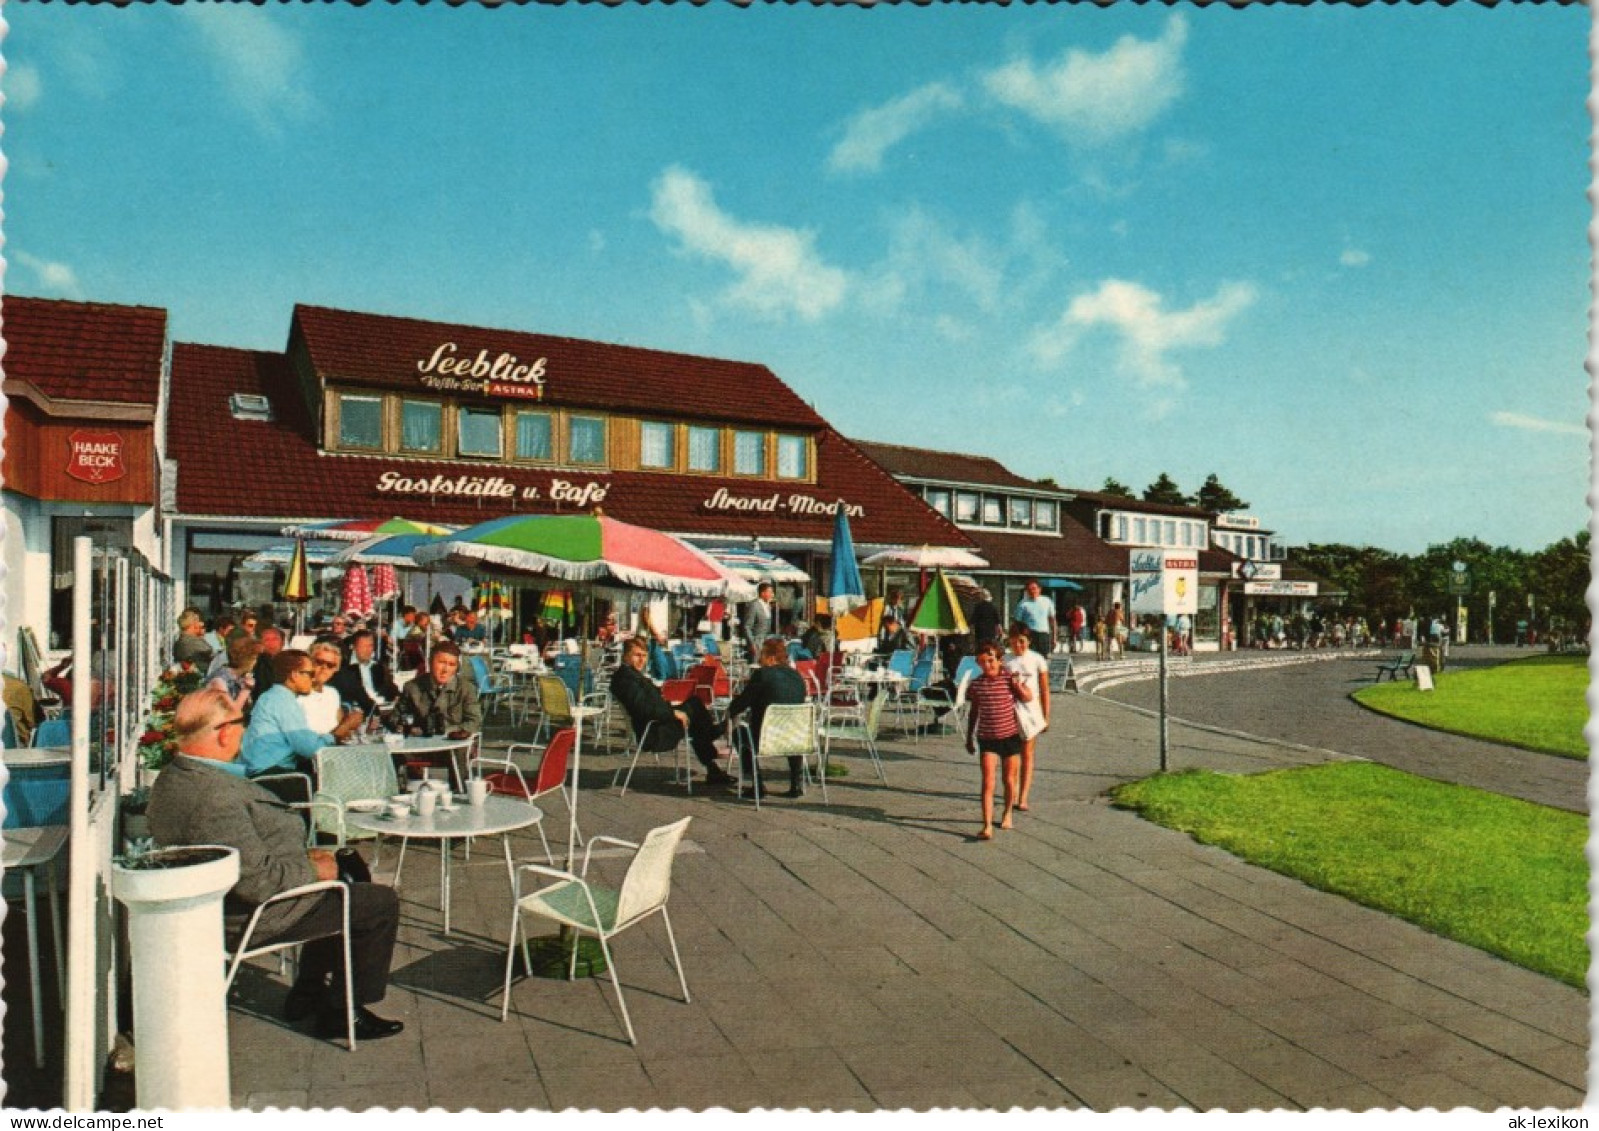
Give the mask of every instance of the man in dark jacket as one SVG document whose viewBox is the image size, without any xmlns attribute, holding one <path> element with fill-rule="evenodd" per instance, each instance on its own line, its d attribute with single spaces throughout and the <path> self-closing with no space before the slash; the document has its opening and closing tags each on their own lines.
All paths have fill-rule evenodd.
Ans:
<svg viewBox="0 0 1599 1131">
<path fill-rule="evenodd" d="M 245 778 L 237 762 L 244 722 L 222 690 L 206 689 L 184 696 L 175 713 L 178 754 L 162 771 L 152 789 L 148 813 L 152 835 L 161 846 L 211 844 L 230 846 L 239 851 L 240 875 L 223 904 L 230 943 L 236 944 L 253 909 L 271 897 L 304 884 L 338 878 L 333 851 L 306 848 L 306 828 L 301 817 L 271 793 Z M 316 1035 L 328 1040 L 346 1036 L 343 949 L 339 936 L 343 903 L 336 892 L 322 891 L 271 906 L 260 918 L 251 944 L 303 939 L 298 978 L 285 1001 L 284 1016 L 291 1022 L 316 1014 Z M 374 1040 L 401 1032 L 404 1023 L 379 1018 L 365 1007 L 385 996 L 399 918 L 398 898 L 391 887 L 357 882 L 349 887 L 349 919 L 357 1040 Z"/>
<path fill-rule="evenodd" d="M 751 749 L 740 749 L 745 775 L 753 780 L 753 750 L 759 748 L 761 726 L 768 707 L 774 704 L 790 705 L 806 703 L 807 693 L 803 677 L 790 665 L 788 651 L 784 641 L 778 638 L 769 638 L 762 644 L 757 669 L 751 674 L 745 687 L 729 704 L 727 716 L 731 719 L 748 710 Z M 788 762 L 791 786 L 785 797 L 796 798 L 803 796 L 803 758 L 789 755 Z M 764 798 L 766 792 L 764 784 L 759 791 Z"/>
<path fill-rule="evenodd" d="M 379 702 L 392 703 L 399 697 L 399 691 L 392 678 L 387 664 L 375 659 L 375 636 L 370 630 L 362 629 L 350 638 L 350 661 L 334 676 L 333 685 L 344 703 L 351 704 L 362 711 L 367 718 L 373 717 Z"/>
<path fill-rule="evenodd" d="M 634 637 L 624 646 L 622 662 L 611 679 L 612 698 L 626 710 L 636 735 L 641 735 L 651 723 L 650 747 L 654 753 L 671 749 L 687 735 L 696 756 L 706 768 L 706 781 L 711 784 L 727 784 L 735 780 L 717 764 L 716 727 L 708 709 L 697 697 L 691 696 L 680 704 L 670 703 L 644 673 L 648 658 L 648 643 L 640 637 Z"/>
</svg>

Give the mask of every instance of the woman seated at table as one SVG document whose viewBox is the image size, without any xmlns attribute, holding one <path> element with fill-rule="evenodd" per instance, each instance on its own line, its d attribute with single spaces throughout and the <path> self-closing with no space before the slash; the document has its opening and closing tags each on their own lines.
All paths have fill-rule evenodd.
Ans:
<svg viewBox="0 0 1599 1131">
<path fill-rule="evenodd" d="M 250 716 L 254 685 L 254 669 L 262 648 L 261 641 L 254 636 L 240 635 L 230 640 L 226 647 L 226 662 L 208 682 L 207 687 L 218 689 L 226 693 L 235 712 L 246 716 Z"/>
</svg>

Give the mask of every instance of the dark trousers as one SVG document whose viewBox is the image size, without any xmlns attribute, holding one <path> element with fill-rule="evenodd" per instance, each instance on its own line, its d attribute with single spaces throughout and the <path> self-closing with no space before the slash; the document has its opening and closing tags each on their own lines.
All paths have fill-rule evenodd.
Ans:
<svg viewBox="0 0 1599 1131">
<path fill-rule="evenodd" d="M 695 756 L 706 767 L 716 766 L 716 722 L 710 715 L 710 708 L 695 695 L 672 707 L 689 716 L 688 737 Z M 657 750 L 668 750 L 683 740 L 683 724 L 675 718 L 669 723 L 657 723 L 651 730 L 651 747 Z"/>
<path fill-rule="evenodd" d="M 350 941 L 355 1003 L 366 1006 L 384 999 L 399 922 L 399 903 L 396 891 L 389 886 L 369 883 L 348 884 Z M 320 985 L 329 974 L 332 978 L 328 1005 L 343 1003 L 343 966 L 342 943 L 338 933 L 341 927 L 341 902 L 337 893 L 328 891 L 314 897 L 316 902 L 312 910 L 282 931 L 269 935 L 257 935 L 252 943 L 304 940 L 300 958 L 298 985 Z"/>
<path fill-rule="evenodd" d="M 1051 633 L 1047 631 L 1029 631 L 1030 644 L 1031 650 L 1047 658 L 1051 654 L 1054 642 Z"/>
<path fill-rule="evenodd" d="M 740 728 L 734 736 L 741 760 L 745 777 L 754 781 L 754 760 L 753 753 L 746 735 L 750 733 Z M 799 756 L 788 756 L 787 760 L 791 787 L 798 788 L 802 787 L 804 779 L 803 758 Z M 758 742 L 758 737 L 753 740 Z"/>
</svg>

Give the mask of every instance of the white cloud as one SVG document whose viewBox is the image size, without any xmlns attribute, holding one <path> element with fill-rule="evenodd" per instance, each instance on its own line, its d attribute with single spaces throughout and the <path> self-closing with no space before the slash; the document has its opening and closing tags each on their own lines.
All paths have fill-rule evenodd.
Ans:
<svg viewBox="0 0 1599 1131">
<path fill-rule="evenodd" d="M 44 290 L 56 295 L 67 297 L 76 297 L 81 293 L 79 283 L 74 270 L 67 264 L 43 259 L 24 251 L 12 250 L 9 259 L 32 272 L 38 285 Z"/>
<path fill-rule="evenodd" d="M 922 285 L 941 284 L 951 286 L 961 293 L 963 306 L 974 304 L 980 309 L 991 312 L 997 305 L 1002 291 L 1005 255 L 978 237 L 961 238 L 952 233 L 938 220 L 920 209 L 915 208 L 895 222 L 889 256 L 891 273 L 903 280 Z"/>
<path fill-rule="evenodd" d="M 1065 133 L 1076 141 L 1106 142 L 1148 126 L 1177 99 L 1183 88 L 1182 52 L 1187 36 L 1186 22 L 1179 13 L 1170 18 L 1161 37 L 1148 42 L 1126 35 L 1101 55 L 1070 48 L 1055 63 L 1038 66 L 1029 58 L 1017 58 L 982 75 L 983 86 L 993 98 Z"/>
<path fill-rule="evenodd" d="M 724 264 L 740 276 L 723 294 L 723 302 L 773 317 L 793 313 L 807 320 L 815 320 L 842 304 L 848 285 L 847 273 L 824 262 L 814 250 L 814 234 L 804 230 L 738 221 L 719 208 L 707 183 L 695 174 L 674 165 L 662 173 L 652 186 L 651 218 L 660 230 L 679 239 L 686 251 Z"/>
<path fill-rule="evenodd" d="M 1180 368 L 1167 356 L 1175 350 L 1222 345 L 1228 323 L 1256 300 L 1256 288 L 1246 283 L 1223 284 L 1212 297 L 1183 310 L 1165 310 L 1163 296 L 1137 283 L 1112 278 L 1101 283 L 1097 291 L 1076 295 L 1056 323 L 1037 332 L 1030 343 L 1034 357 L 1046 364 L 1055 364 L 1065 357 L 1083 336 L 1097 328 L 1106 328 L 1120 339 L 1119 366 L 1141 385 L 1180 388 L 1185 384 Z"/>
<path fill-rule="evenodd" d="M 1371 257 L 1369 253 L 1360 249 L 1348 247 L 1341 253 L 1339 261 L 1342 266 L 1354 268 L 1364 267 L 1369 264 Z"/>
<path fill-rule="evenodd" d="M 37 104 L 43 92 L 41 77 L 36 67 L 27 63 L 6 66 L 2 83 L 5 109 L 12 112 L 24 111 Z"/>
<path fill-rule="evenodd" d="M 299 38 L 285 28 L 280 12 L 247 4 L 185 4 L 191 26 L 229 95 L 269 134 L 280 134 L 284 120 L 304 119 L 314 107 L 305 73 L 304 54 Z"/>
<path fill-rule="evenodd" d="M 1489 415 L 1489 420 L 1497 426 L 1529 431 L 1573 435 L 1588 436 L 1588 429 L 1585 425 L 1559 421 L 1553 421 L 1523 414 L 1497 410 Z"/>
<path fill-rule="evenodd" d="M 957 91 L 942 83 L 931 83 L 880 106 L 860 111 L 846 123 L 844 135 L 829 155 L 828 167 L 835 172 L 876 172 L 880 170 L 884 153 L 911 134 L 927 127 L 941 114 L 960 109 L 964 101 Z"/>
</svg>

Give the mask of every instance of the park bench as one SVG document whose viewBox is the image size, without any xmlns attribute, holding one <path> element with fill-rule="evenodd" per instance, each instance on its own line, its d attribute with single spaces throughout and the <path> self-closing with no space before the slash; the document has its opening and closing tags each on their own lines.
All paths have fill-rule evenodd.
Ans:
<svg viewBox="0 0 1599 1131">
<path fill-rule="evenodd" d="M 1411 676 L 1415 661 L 1415 652 L 1407 651 L 1387 663 L 1378 665 L 1376 682 L 1381 682 L 1384 674 L 1388 675 L 1392 680 L 1397 681 L 1402 673 L 1407 679 Z"/>
</svg>

